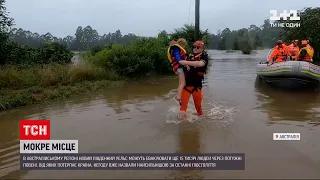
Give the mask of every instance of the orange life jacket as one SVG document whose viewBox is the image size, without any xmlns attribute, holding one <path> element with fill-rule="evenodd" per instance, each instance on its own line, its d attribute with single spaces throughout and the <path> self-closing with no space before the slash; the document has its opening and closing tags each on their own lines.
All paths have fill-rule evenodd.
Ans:
<svg viewBox="0 0 320 180">
<path fill-rule="evenodd" d="M 172 41 L 169 45 L 167 53 L 168 58 L 173 68 L 173 71 L 176 72 L 178 68 L 182 67 L 180 63 L 176 61 L 175 57 L 174 56 L 174 47 L 179 48 L 180 50 L 180 54 L 181 60 L 185 60 L 186 58 L 186 50 L 182 47 L 175 41 Z"/>
<path fill-rule="evenodd" d="M 298 61 L 302 61 L 313 62 L 312 58 L 313 54 L 311 49 L 307 47 L 303 47 L 303 49 L 302 47 L 298 53 L 297 52 L 296 59 Z M 304 49 L 306 52 L 305 56 L 303 58 L 300 53 L 303 51 Z"/>
<path fill-rule="evenodd" d="M 269 62 L 272 60 L 274 60 L 276 63 L 286 61 L 287 57 L 287 52 L 286 47 L 282 46 L 284 47 L 281 48 L 277 46 L 275 46 L 271 54 L 268 59 L 268 63 Z"/>
<path fill-rule="evenodd" d="M 312 57 L 314 54 L 314 50 L 308 43 L 307 46 L 311 51 L 312 53 Z"/>
</svg>

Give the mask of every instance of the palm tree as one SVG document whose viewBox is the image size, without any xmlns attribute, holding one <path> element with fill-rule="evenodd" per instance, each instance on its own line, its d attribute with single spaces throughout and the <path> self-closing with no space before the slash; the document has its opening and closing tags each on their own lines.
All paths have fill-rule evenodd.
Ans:
<svg viewBox="0 0 320 180">
<path fill-rule="evenodd" d="M 187 41 L 189 45 L 194 43 L 196 41 L 195 36 L 195 26 L 191 24 L 191 25 L 186 24 L 181 28 L 173 30 L 175 31 L 171 34 L 170 35 L 172 39 L 174 39 L 185 38 Z M 209 35 L 208 29 L 204 31 L 200 30 L 200 34 L 199 39 L 196 40 L 202 40 L 206 45 L 209 41 Z"/>
</svg>

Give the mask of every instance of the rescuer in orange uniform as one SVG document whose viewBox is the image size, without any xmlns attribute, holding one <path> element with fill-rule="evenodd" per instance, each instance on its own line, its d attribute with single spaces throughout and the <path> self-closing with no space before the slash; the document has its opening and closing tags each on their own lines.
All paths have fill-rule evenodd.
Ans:
<svg viewBox="0 0 320 180">
<path fill-rule="evenodd" d="M 288 56 L 286 47 L 283 42 L 282 40 L 278 40 L 277 43 L 267 61 L 268 65 L 269 64 L 273 62 L 279 63 L 280 62 L 286 61 L 287 57 Z"/>
<path fill-rule="evenodd" d="M 298 40 L 294 40 L 291 42 L 293 43 L 288 46 L 287 47 L 287 51 L 288 55 L 290 58 L 290 60 L 295 60 L 296 56 L 297 52 L 298 53 L 300 49 L 298 45 Z"/>
<path fill-rule="evenodd" d="M 312 47 L 309 45 L 307 40 L 302 40 L 301 43 L 302 47 L 298 53 L 296 55 L 296 60 L 298 61 L 302 61 L 313 62 L 312 58 L 313 58 L 314 51 Z"/>
<path fill-rule="evenodd" d="M 307 47 L 311 50 L 312 54 L 313 56 L 314 54 L 314 50 L 310 45 L 310 43 L 308 39 L 307 41 Z"/>
<path fill-rule="evenodd" d="M 193 97 L 194 103 L 198 116 L 203 116 L 202 105 L 203 94 L 202 93 L 202 82 L 204 78 L 204 75 L 207 69 L 208 63 L 208 56 L 206 52 L 204 51 L 205 47 L 205 44 L 201 41 L 196 41 L 193 45 L 193 55 L 188 59 L 190 60 L 182 60 L 181 59 L 180 64 L 184 65 L 188 65 L 190 69 L 188 71 L 186 68 L 184 69 L 186 81 L 186 85 L 183 90 L 182 93 L 180 112 L 180 116 L 181 118 L 185 118 L 185 113 L 187 109 L 188 104 L 191 94 Z"/>
</svg>

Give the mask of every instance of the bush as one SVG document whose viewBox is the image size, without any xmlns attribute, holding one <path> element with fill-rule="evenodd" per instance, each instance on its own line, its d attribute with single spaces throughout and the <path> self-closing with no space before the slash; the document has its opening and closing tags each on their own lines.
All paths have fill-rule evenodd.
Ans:
<svg viewBox="0 0 320 180">
<path fill-rule="evenodd" d="M 122 76 L 131 77 L 136 77 L 147 76 L 151 74 L 163 74 L 173 72 L 169 62 L 167 58 L 167 46 L 169 41 L 168 38 L 143 38 L 129 45 L 125 45 L 115 44 L 109 48 L 105 48 L 101 51 L 92 56 L 87 57 L 88 61 L 93 62 L 94 64 L 104 68 L 107 71 L 114 70 L 118 74 Z"/>
<path fill-rule="evenodd" d="M 54 63 L 63 64 L 67 64 L 71 63 L 71 58 L 73 57 L 73 53 L 70 51 L 64 46 L 60 44 L 56 43 L 49 43 L 51 44 L 46 44 L 34 50 L 34 54 L 33 55 L 35 56 L 32 63 L 39 64 L 45 64 Z"/>
<path fill-rule="evenodd" d="M 91 55 L 95 55 L 97 53 L 103 50 L 105 48 L 102 46 L 96 46 L 90 49 L 90 51 Z"/>
<path fill-rule="evenodd" d="M 57 43 L 54 43 L 46 44 L 38 48 L 32 48 L 9 41 L 4 42 L 4 43 L 2 51 L 7 53 L 1 55 L 0 65 L 10 64 L 11 65 L 32 66 L 36 65 L 53 63 L 64 64 L 70 63 L 72 58 L 73 54 L 71 51 L 67 50 L 64 46 Z"/>
<path fill-rule="evenodd" d="M 252 49 L 250 48 L 245 48 L 240 50 L 243 52 L 241 53 L 246 54 L 251 54 Z"/>
<path fill-rule="evenodd" d="M 0 65 L 9 64 L 19 64 L 23 62 L 28 56 L 31 52 L 29 52 L 30 49 L 24 47 L 19 45 L 16 43 L 8 41 L 4 42 L 1 48 L 1 51 L 4 52 L 0 54 Z"/>
</svg>

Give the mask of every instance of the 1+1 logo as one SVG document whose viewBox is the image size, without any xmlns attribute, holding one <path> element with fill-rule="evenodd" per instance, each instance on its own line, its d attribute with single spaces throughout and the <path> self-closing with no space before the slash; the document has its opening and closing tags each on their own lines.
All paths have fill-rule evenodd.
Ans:
<svg viewBox="0 0 320 180">
<path fill-rule="evenodd" d="M 288 20 L 288 18 L 292 21 L 300 21 L 300 17 L 297 10 L 291 10 L 288 12 L 287 10 L 283 10 L 283 12 L 278 15 L 278 14 L 277 10 L 270 10 L 270 14 L 272 14 L 272 16 L 270 16 L 270 21 L 278 21 L 282 18 L 284 20 Z M 271 23 L 271 27 L 290 27 L 288 28 L 300 27 L 300 23 L 287 23 L 285 22 L 281 23 L 277 23 L 273 22 L 275 23 Z"/>
</svg>

